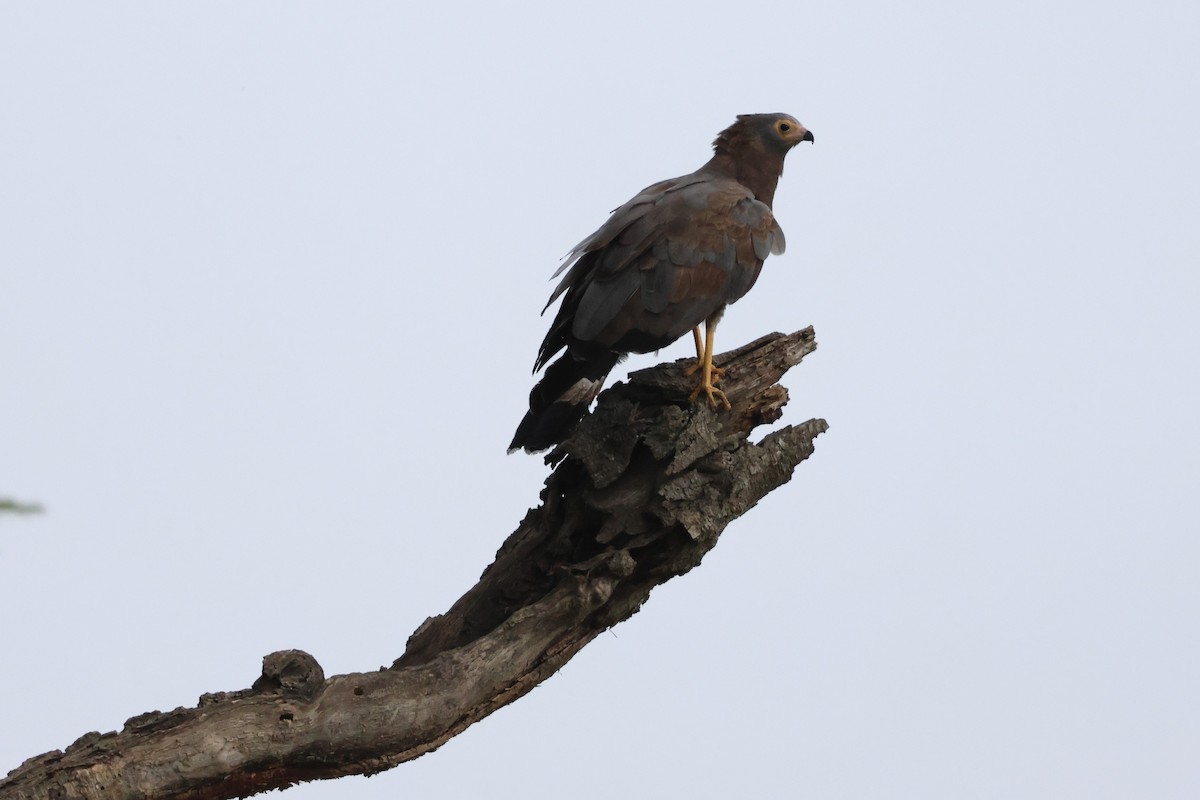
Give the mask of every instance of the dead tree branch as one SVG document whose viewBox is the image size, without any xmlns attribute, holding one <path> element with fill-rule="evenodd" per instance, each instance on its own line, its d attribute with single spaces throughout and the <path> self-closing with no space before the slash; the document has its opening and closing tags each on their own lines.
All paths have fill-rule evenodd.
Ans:
<svg viewBox="0 0 1200 800">
<path fill-rule="evenodd" d="M 721 414 L 686 399 L 692 380 L 683 376 L 684 361 L 643 370 L 601 395 L 594 412 L 547 461 L 557 464 L 541 495 L 542 505 L 528 513 L 475 585 L 444 614 L 428 619 L 409 639 L 405 653 L 387 670 L 326 677 L 314 658 L 298 650 L 274 653 L 265 657 L 262 675 L 250 689 L 202 695 L 197 707 L 136 715 L 118 732 L 86 734 L 68 748 L 31 758 L 0 781 L 0 798 L 233 798 L 310 780 L 380 772 L 431 751 L 478 720 L 527 693 L 604 630 L 634 615 L 656 586 L 697 566 L 728 524 L 790 478 L 795 467 L 813 452 L 813 439 L 827 428 L 823 419 L 781 428 L 754 444 L 748 438 L 754 427 L 777 420 L 789 395 L 777 380 L 816 347 L 811 328 L 789 335 L 773 334 L 717 359 L 727 370 L 722 384 L 734 408 Z"/>
</svg>

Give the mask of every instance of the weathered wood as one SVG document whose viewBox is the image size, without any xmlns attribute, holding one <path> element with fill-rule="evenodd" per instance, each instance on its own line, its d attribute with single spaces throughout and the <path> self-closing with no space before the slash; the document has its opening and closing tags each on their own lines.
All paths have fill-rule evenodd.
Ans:
<svg viewBox="0 0 1200 800">
<path fill-rule="evenodd" d="M 752 444 L 747 437 L 756 426 L 779 419 L 788 394 L 776 381 L 816 347 L 811 328 L 790 335 L 772 334 L 716 360 L 727 369 L 722 385 L 734 407 L 721 414 L 686 399 L 694 380 L 683 375 L 687 360 L 643 370 L 601 395 L 594 413 L 546 460 L 556 465 L 541 495 L 542 505 L 528 513 L 478 581 L 446 613 L 423 622 L 391 669 L 325 678 L 319 663 L 301 650 L 282 651 L 264 657 L 263 673 L 249 690 L 204 694 L 196 707 L 131 717 L 121 732 L 86 734 L 66 749 L 31 758 L 0 781 L 0 798 L 232 798 L 316 779 L 378 772 L 422 755 L 545 680 L 602 631 L 637 612 L 654 587 L 697 566 L 728 524 L 790 478 L 795 467 L 813 452 L 813 439 L 827 428 L 823 419 L 785 427 Z"/>
</svg>

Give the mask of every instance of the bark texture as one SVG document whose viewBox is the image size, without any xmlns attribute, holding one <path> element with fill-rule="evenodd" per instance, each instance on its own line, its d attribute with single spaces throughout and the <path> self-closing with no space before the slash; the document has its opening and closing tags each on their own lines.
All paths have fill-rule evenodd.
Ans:
<svg viewBox="0 0 1200 800">
<path fill-rule="evenodd" d="M 389 669 L 328 677 L 312 657 L 298 649 L 265 656 L 262 674 L 248 690 L 204 694 L 196 707 L 135 715 L 120 732 L 86 734 L 69 747 L 31 758 L 0 781 L 0 798 L 233 798 L 310 780 L 380 772 L 431 751 L 478 720 L 527 693 L 604 630 L 634 614 L 656 586 L 697 566 L 728 524 L 790 478 L 795 467 L 813 452 L 813 439 L 827 428 L 823 419 L 781 428 L 754 444 L 748 437 L 756 426 L 779 419 L 788 394 L 777 380 L 816 346 L 811 328 L 790 335 L 772 334 L 716 360 L 727 369 L 723 385 L 734 408 L 718 413 L 686 399 L 694 380 L 683 375 L 691 360 L 644 369 L 601 395 L 594 413 L 546 461 L 556 465 L 541 495 L 542 505 L 528 513 L 475 585 L 444 614 L 426 620 L 409 639 L 405 652 Z"/>
</svg>

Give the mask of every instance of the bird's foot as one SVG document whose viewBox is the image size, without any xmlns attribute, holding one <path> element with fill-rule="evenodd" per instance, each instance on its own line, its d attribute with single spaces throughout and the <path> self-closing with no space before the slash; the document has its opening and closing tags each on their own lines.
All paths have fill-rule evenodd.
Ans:
<svg viewBox="0 0 1200 800">
<path fill-rule="evenodd" d="M 702 382 L 696 386 L 689 396 L 689 400 L 694 402 L 702 391 L 707 395 L 708 403 L 713 409 L 717 409 L 719 404 L 723 405 L 725 410 L 731 409 L 731 404 L 725 393 L 720 389 L 712 385 L 718 376 L 714 374 L 713 380 L 708 383 Z"/>
<path fill-rule="evenodd" d="M 711 366 L 711 384 L 717 384 L 725 373 L 725 369 L 718 367 L 715 364 Z M 684 370 L 684 377 L 692 377 L 702 370 L 702 362 L 698 359 L 694 364 Z M 693 393 L 693 400 L 694 398 L 696 393 Z M 700 387 L 697 390 L 698 393 Z"/>
</svg>

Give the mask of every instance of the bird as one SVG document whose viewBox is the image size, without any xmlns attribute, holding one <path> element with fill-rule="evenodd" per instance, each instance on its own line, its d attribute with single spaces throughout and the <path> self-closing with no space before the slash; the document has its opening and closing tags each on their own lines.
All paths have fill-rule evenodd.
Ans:
<svg viewBox="0 0 1200 800">
<path fill-rule="evenodd" d="M 698 379 L 690 401 L 702 395 L 713 408 L 732 406 L 718 384 L 723 371 L 712 363 L 716 327 L 726 307 L 744 296 L 755 284 L 767 255 L 784 253 L 785 237 L 773 214 L 772 204 L 786 155 L 800 142 L 814 143 L 814 134 L 789 114 L 739 114 L 734 123 L 716 135 L 711 159 L 693 173 L 652 184 L 612 212 L 604 224 L 570 251 L 553 277 L 563 276 L 542 311 L 561 298 L 561 303 L 536 357 L 533 371 L 546 370 L 529 395 L 529 409 L 519 424 L 508 451 L 540 452 L 561 443 L 581 420 L 612 369 L 629 354 L 658 351 L 692 330 L 698 360 L 687 372 Z"/>
</svg>

